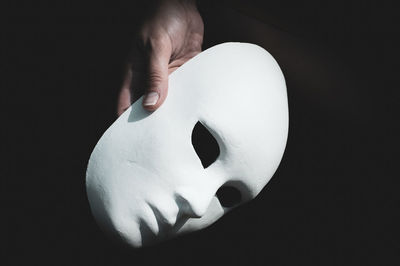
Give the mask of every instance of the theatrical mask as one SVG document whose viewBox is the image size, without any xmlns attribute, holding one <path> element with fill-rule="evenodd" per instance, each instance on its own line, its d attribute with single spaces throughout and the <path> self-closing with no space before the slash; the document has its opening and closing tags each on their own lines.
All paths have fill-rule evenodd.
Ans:
<svg viewBox="0 0 400 266">
<path fill-rule="evenodd" d="M 151 113 L 142 108 L 142 97 L 134 103 L 107 129 L 93 150 L 88 165 L 86 180 L 88 198 L 92 212 L 97 222 L 105 231 L 135 247 L 145 246 L 182 234 L 202 229 L 212 224 L 229 211 L 256 197 L 276 171 L 284 152 L 288 131 L 288 110 L 286 88 L 284 77 L 276 61 L 267 51 L 256 45 L 245 43 L 224 43 L 205 50 L 187 62 L 170 75 L 168 96 L 160 108 Z"/>
</svg>

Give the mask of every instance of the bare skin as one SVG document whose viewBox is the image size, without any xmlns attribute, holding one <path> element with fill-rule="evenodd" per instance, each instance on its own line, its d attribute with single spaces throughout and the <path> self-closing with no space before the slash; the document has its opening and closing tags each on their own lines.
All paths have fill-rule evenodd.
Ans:
<svg viewBox="0 0 400 266">
<path fill-rule="evenodd" d="M 118 115 L 122 114 L 131 104 L 134 101 L 144 92 L 143 107 L 149 111 L 154 111 L 163 103 L 167 96 L 168 90 L 168 75 L 194 56 L 201 52 L 204 29 L 203 21 L 196 7 L 195 1 L 189 0 L 180 1 L 178 0 L 163 0 L 159 2 L 158 7 L 145 22 L 138 33 L 136 45 L 132 49 L 132 53 L 127 65 L 123 83 L 120 90 L 117 108 Z"/>
<path fill-rule="evenodd" d="M 208 26 L 205 48 L 228 40 L 253 43 L 260 45 L 268 51 L 275 57 L 291 84 L 296 83 L 299 89 L 298 93 L 312 102 L 330 109 L 334 112 L 354 112 L 355 101 L 356 97 L 349 97 L 350 94 L 354 94 L 352 80 L 347 78 L 346 83 L 342 83 L 345 67 L 326 54 L 322 53 L 312 45 L 301 40 L 290 34 L 254 18 L 251 13 L 247 16 L 237 10 L 224 5 L 217 5 L 207 11 L 203 16 Z M 204 33 L 204 27 L 203 20 L 196 6 L 195 1 L 189 0 L 160 0 L 154 7 L 155 9 L 142 26 L 137 37 L 138 41 L 132 49 L 132 53 L 127 65 L 125 77 L 120 91 L 117 111 L 118 115 L 122 114 L 132 103 L 144 94 L 143 107 L 149 111 L 154 111 L 163 103 L 167 96 L 168 88 L 168 75 L 201 51 Z"/>
</svg>

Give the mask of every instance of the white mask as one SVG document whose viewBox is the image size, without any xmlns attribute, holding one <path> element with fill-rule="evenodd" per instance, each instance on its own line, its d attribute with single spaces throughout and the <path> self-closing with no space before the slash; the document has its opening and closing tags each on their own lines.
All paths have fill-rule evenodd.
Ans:
<svg viewBox="0 0 400 266">
<path fill-rule="evenodd" d="M 143 110 L 140 98 L 111 125 L 98 142 L 89 160 L 86 181 L 88 197 L 93 214 L 100 226 L 135 247 L 146 245 L 184 233 L 202 229 L 213 223 L 228 211 L 255 197 L 268 182 L 278 167 L 285 148 L 288 130 L 288 111 L 285 81 L 279 66 L 270 54 L 259 46 L 243 43 L 225 43 L 213 47 L 199 54 L 169 76 L 169 94 L 162 106 L 152 113 Z M 197 123 L 196 130 L 207 129 L 219 144 L 219 156 L 212 164 L 205 168 L 191 140 L 192 133 Z M 223 203 L 224 193 L 232 195 L 238 202 Z"/>
</svg>

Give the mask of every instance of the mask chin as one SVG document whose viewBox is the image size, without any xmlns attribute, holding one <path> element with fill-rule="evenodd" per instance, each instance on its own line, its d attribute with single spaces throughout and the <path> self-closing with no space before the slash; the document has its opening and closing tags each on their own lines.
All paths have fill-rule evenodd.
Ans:
<svg viewBox="0 0 400 266">
<path fill-rule="evenodd" d="M 87 193 L 91 209 L 97 222 L 108 232 L 132 246 L 139 247 L 153 244 L 181 234 L 203 229 L 216 221 L 227 212 L 254 198 L 268 182 L 278 167 L 285 148 L 288 130 L 288 111 L 285 81 L 279 66 L 269 53 L 256 45 L 241 43 L 225 43 L 210 48 L 190 60 L 169 76 L 169 94 L 163 105 L 153 113 L 145 111 L 142 107 L 140 99 L 124 112 L 105 132 L 92 152 L 87 169 L 86 180 Z"/>
</svg>

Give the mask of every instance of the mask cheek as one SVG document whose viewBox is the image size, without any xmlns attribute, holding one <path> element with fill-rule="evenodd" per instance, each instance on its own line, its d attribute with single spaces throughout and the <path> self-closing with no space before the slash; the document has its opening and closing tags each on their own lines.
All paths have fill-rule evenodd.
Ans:
<svg viewBox="0 0 400 266">
<path fill-rule="evenodd" d="M 110 209 L 110 213 L 108 214 L 113 225 L 113 229 L 111 233 L 116 237 L 123 240 L 134 247 L 140 247 L 149 244 L 149 242 L 154 242 L 156 238 L 160 233 L 161 228 L 160 228 L 153 205 L 149 203 L 145 196 L 136 197 L 127 199 L 123 197 L 114 196 L 114 207 Z"/>
<path fill-rule="evenodd" d="M 128 206 L 126 206 L 126 203 L 119 204 L 120 200 L 115 196 L 111 194 L 113 193 L 108 193 L 107 196 L 103 196 L 103 202 L 105 202 L 105 206 L 96 206 L 95 200 L 95 196 L 89 196 L 89 200 L 92 207 L 92 212 L 97 222 L 100 227 L 108 236 L 111 239 L 119 242 L 121 240 L 135 247 L 139 247 L 143 244 L 141 242 L 142 240 L 139 221 L 133 214 L 139 212 L 132 209 Z M 140 207 L 140 206 L 136 204 L 136 207 Z"/>
</svg>

